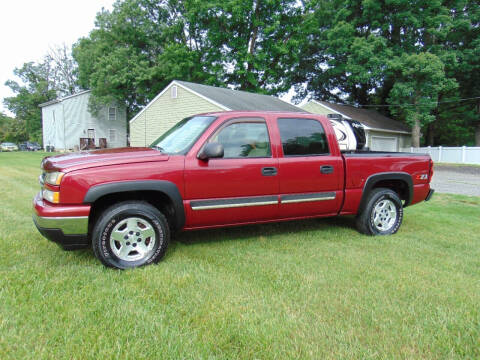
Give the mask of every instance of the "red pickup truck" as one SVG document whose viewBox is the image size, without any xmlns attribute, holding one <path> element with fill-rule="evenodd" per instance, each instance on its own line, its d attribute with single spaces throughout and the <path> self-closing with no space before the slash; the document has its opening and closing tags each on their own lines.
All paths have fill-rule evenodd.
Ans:
<svg viewBox="0 0 480 360">
<path fill-rule="evenodd" d="M 327 117 L 303 113 L 257 112 L 218 112 L 198 115 L 182 120 L 158 139 L 150 148 L 123 148 L 64 154 L 46 158 L 42 161 L 41 190 L 34 199 L 34 221 L 41 234 L 68 250 L 92 245 L 95 254 L 104 265 L 119 268 L 129 268 L 158 262 L 165 254 L 172 232 L 225 226 L 343 215 L 356 215 L 358 231 L 371 235 L 384 235 L 396 233 L 402 223 L 403 207 L 429 199 L 433 193 L 429 185 L 433 172 L 433 163 L 429 156 L 409 153 L 384 153 L 359 150 L 341 152 L 332 125 Z"/>
</svg>

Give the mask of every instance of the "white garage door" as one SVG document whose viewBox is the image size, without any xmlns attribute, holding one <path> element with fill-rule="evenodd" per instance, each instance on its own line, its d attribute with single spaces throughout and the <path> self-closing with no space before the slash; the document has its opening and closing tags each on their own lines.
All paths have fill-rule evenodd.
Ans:
<svg viewBox="0 0 480 360">
<path fill-rule="evenodd" d="M 396 152 L 397 150 L 397 139 L 398 138 L 394 137 L 372 136 L 371 141 L 371 150 L 374 151 L 385 151 Z"/>
</svg>

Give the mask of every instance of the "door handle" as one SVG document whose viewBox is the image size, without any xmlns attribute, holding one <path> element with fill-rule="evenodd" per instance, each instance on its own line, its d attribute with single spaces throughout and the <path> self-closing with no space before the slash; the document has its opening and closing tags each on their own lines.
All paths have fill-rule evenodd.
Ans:
<svg viewBox="0 0 480 360">
<path fill-rule="evenodd" d="M 320 172 L 323 174 L 330 174 L 334 172 L 334 167 L 329 165 L 324 165 L 320 166 Z"/>
<path fill-rule="evenodd" d="M 277 175 L 277 171 L 278 172 L 276 167 L 263 167 L 261 171 L 263 176 L 273 176 Z"/>
</svg>

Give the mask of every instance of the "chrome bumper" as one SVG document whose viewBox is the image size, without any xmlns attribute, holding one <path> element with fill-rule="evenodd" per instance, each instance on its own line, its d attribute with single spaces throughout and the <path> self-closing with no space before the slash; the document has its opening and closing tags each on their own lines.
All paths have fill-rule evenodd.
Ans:
<svg viewBox="0 0 480 360">
<path fill-rule="evenodd" d="M 88 234 L 88 216 L 76 217 L 42 217 L 34 213 L 33 216 L 34 220 L 38 227 L 45 229 L 58 229 L 62 231 L 64 235 L 83 234 Z"/>
</svg>

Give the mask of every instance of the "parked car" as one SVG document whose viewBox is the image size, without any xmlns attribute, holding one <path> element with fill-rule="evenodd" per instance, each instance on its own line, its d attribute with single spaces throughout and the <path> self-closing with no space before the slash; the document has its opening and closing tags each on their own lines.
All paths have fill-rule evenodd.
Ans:
<svg viewBox="0 0 480 360">
<path fill-rule="evenodd" d="M 38 151 L 42 149 L 42 148 L 38 143 L 34 142 L 24 142 L 19 144 L 19 149 L 22 151 Z"/>
<path fill-rule="evenodd" d="M 34 199 L 33 221 L 43 235 L 68 250 L 91 245 L 97 258 L 106 266 L 124 269 L 158 262 L 165 254 L 173 231 L 342 215 L 356 215 L 356 224 L 359 232 L 370 235 L 389 235 L 397 232 L 402 222 L 404 207 L 430 199 L 433 193 L 429 186 L 433 173 L 433 162 L 427 154 L 371 152 L 360 149 L 341 152 L 334 128 L 327 117 L 304 113 L 258 112 L 218 112 L 199 115 L 182 120 L 153 143 L 151 148 L 132 148 L 110 149 L 66 154 L 44 158 L 41 165 L 43 172 L 40 178 L 42 190 Z"/>
<path fill-rule="evenodd" d="M 9 142 L 5 142 L 0 144 L 0 150 L 3 151 L 18 151 L 18 146 L 16 144 Z"/>
</svg>

